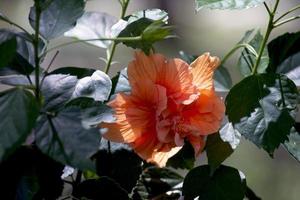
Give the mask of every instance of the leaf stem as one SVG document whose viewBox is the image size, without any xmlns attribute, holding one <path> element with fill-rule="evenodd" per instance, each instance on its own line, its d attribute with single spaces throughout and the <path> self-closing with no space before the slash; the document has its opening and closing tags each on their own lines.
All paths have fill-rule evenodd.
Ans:
<svg viewBox="0 0 300 200">
<path fill-rule="evenodd" d="M 255 49 L 250 45 L 246 43 L 241 43 L 243 44 L 239 44 L 235 46 L 232 50 L 228 52 L 222 60 L 221 65 L 225 63 L 232 55 L 233 54 L 239 49 L 241 48 L 245 48 L 249 50 L 255 57 L 258 57 L 258 55 Z"/>
<path fill-rule="evenodd" d="M 271 13 L 270 11 L 269 13 L 270 9 L 268 9 L 269 19 L 266 33 L 265 34 L 263 41 L 260 46 L 259 51 L 259 53 L 256 61 L 252 71 L 252 75 L 256 74 L 260 63 L 261 61 L 262 56 L 267 43 L 271 33 L 274 28 L 274 17 L 276 13 L 280 0 L 276 0 L 275 6 L 274 7 Z"/>
<path fill-rule="evenodd" d="M 282 25 L 297 19 L 300 19 L 300 15 L 296 16 L 295 16 L 282 21 L 275 24 L 274 25 L 275 29 L 276 28 Z"/>
<path fill-rule="evenodd" d="M 40 2 L 39 0 L 35 0 L 35 10 L 36 14 L 35 21 L 35 31 L 33 43 L 34 48 L 35 66 L 35 85 L 36 83 L 35 95 L 38 102 L 39 104 L 40 102 L 40 92 L 39 75 L 40 65 L 39 48 L 39 35 L 40 19 L 41 11 Z"/>
<path fill-rule="evenodd" d="M 0 16 L 0 20 L 4 21 L 5 22 L 18 28 L 23 31 L 30 37 L 31 37 L 31 35 L 26 29 L 12 21 L 5 16 L 1 15 Z"/>
<path fill-rule="evenodd" d="M 300 9 L 300 4 L 295 7 L 289 10 L 285 13 L 279 17 L 279 18 L 274 21 L 276 24 L 278 22 L 283 18 L 293 12 L 299 9 Z"/>
<path fill-rule="evenodd" d="M 115 39 L 112 43 L 111 49 L 108 52 L 108 60 L 106 64 L 106 66 L 104 71 L 107 75 L 108 74 L 112 61 L 116 48 L 117 44 L 116 40 Z M 126 11 L 128 7 L 130 0 L 124 0 L 124 2 L 121 2 L 122 9 L 120 18 L 123 19 L 125 17 Z M 141 37 L 138 38 L 141 39 Z"/>
</svg>

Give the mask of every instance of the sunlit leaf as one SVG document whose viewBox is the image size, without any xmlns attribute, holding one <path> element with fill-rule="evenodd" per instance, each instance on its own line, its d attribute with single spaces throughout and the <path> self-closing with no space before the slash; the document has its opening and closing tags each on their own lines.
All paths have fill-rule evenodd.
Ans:
<svg viewBox="0 0 300 200">
<path fill-rule="evenodd" d="M 203 8 L 218 9 L 244 9 L 254 7 L 264 2 L 264 0 L 195 0 L 196 4 L 196 10 L 198 11 Z"/>
<path fill-rule="evenodd" d="M 90 158 L 96 153 L 99 147 L 100 139 L 100 134 L 97 128 L 84 128 L 82 124 L 81 114 L 81 110 L 76 108 L 67 108 L 57 113 L 55 116 L 45 115 L 41 116 L 38 122 L 35 132 L 36 141 L 36 145 L 42 150 L 42 152 L 48 155 L 54 159 L 63 163 L 70 166 L 81 169 L 95 170 L 95 165 Z"/>
<path fill-rule="evenodd" d="M 232 149 L 236 149 L 239 144 L 241 140 L 241 134 L 233 127 L 232 123 L 227 123 L 220 129 L 219 134 L 220 132 L 220 137 L 224 142 L 228 142 L 230 145 Z"/>
<path fill-rule="evenodd" d="M 118 73 L 112 80 L 112 87 L 111 94 L 116 94 L 122 92 L 130 92 L 131 88 L 129 82 L 127 72 L 127 68 L 125 68 L 119 72 Z"/>
<path fill-rule="evenodd" d="M 82 17 L 77 20 L 76 26 L 72 29 L 64 33 L 64 36 L 69 37 L 73 37 L 82 40 L 92 39 L 105 38 L 110 38 L 112 35 L 111 30 L 113 25 L 117 23 L 117 18 L 106 13 L 100 12 L 85 12 Z M 111 43 L 111 41 L 107 40 L 103 41 L 97 40 L 99 41 L 91 41 L 87 42 L 98 47 L 104 48 L 108 48 L 108 47 Z"/>
<path fill-rule="evenodd" d="M 90 97 L 94 99 L 96 101 L 103 101 L 107 100 L 111 91 L 112 85 L 112 83 L 109 76 L 103 72 L 99 70 L 97 70 L 90 76 L 85 77 L 79 80 L 76 85 L 73 94 L 73 98 L 80 97 Z"/>
<path fill-rule="evenodd" d="M 49 40 L 61 36 L 65 32 L 69 30 L 75 26 L 77 19 L 83 15 L 85 4 L 85 0 L 69 0 L 65 1 L 57 0 L 42 2 L 41 8 L 42 10 L 40 21 L 40 33 L 45 39 Z M 35 29 L 36 18 L 35 7 L 33 6 L 30 10 L 29 18 L 30 24 Z"/>
<path fill-rule="evenodd" d="M 208 165 L 203 165 L 205 166 L 200 166 L 193 169 L 189 172 L 185 178 L 183 185 L 183 194 L 184 198 L 190 200 L 198 197 L 199 200 L 241 200 L 244 198 L 246 187 L 244 180 L 241 177 L 239 171 L 231 167 L 221 166 L 213 173 Z"/>
<path fill-rule="evenodd" d="M 294 119 L 297 107 L 297 97 L 298 93 L 295 85 L 293 82 L 283 75 L 275 74 L 260 74 L 256 75 L 253 75 L 246 78 L 231 89 L 226 99 L 226 110 L 229 120 L 240 133 L 259 147 L 264 149 L 272 156 L 274 151 L 280 144 L 287 140 L 291 129 L 294 124 Z"/>
<path fill-rule="evenodd" d="M 39 112 L 38 106 L 34 97 L 29 91 L 19 88 L 15 88 L 0 93 L 0 115 L 1 119 L 0 126 L 0 139 L 1 143 L 0 148 L 0 161 L 4 158 L 11 153 L 23 143 L 28 135 L 30 134 L 38 116 Z"/>
<path fill-rule="evenodd" d="M 300 135 L 299 130 L 297 130 L 294 128 L 291 129 L 291 134 L 289 136 L 289 140 L 284 143 L 284 146 L 289 153 L 297 160 L 300 162 Z M 299 122 L 298 125 L 299 127 Z"/>
<path fill-rule="evenodd" d="M 128 18 L 128 23 L 131 23 L 137 20 L 143 18 L 147 18 L 156 21 L 163 21 L 164 23 L 168 23 L 168 18 L 169 20 L 168 13 L 163 10 L 155 8 L 153 9 L 148 9 L 140 11 L 135 12 L 131 14 Z"/>
</svg>

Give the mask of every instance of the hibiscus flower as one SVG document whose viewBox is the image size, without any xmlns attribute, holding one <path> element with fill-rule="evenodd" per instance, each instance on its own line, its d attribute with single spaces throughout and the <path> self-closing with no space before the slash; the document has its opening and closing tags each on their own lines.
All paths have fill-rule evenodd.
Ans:
<svg viewBox="0 0 300 200">
<path fill-rule="evenodd" d="M 137 154 L 148 162 L 156 163 L 160 167 L 165 166 L 167 160 L 179 151 L 182 147 L 185 140 L 189 141 L 194 149 L 196 158 L 200 154 L 204 147 L 205 143 L 205 136 L 214 133 L 218 131 L 225 111 L 224 103 L 215 93 L 213 82 L 213 77 L 214 71 L 220 63 L 218 57 L 211 57 L 208 52 L 197 58 L 190 66 L 181 59 L 168 59 L 159 54 L 151 54 L 148 56 L 141 52 L 135 52 L 135 59 L 128 65 L 128 77 L 131 88 L 131 94 L 120 93 L 116 95 L 116 98 L 108 103 L 115 111 L 116 122 L 112 123 L 103 123 L 102 127 L 108 131 L 102 136 L 111 141 L 129 144 Z"/>
</svg>

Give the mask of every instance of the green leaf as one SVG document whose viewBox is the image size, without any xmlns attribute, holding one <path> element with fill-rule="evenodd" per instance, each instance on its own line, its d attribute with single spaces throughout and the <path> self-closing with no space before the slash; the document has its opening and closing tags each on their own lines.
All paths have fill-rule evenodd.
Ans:
<svg viewBox="0 0 300 200">
<path fill-rule="evenodd" d="M 287 151 L 299 162 L 300 162 L 300 135 L 299 130 L 297 130 L 294 128 L 292 128 L 289 136 L 289 140 L 284 143 L 284 146 Z M 297 124 L 299 128 L 299 123 L 297 123 Z"/>
<path fill-rule="evenodd" d="M 0 126 L 0 139 L 1 143 L 0 148 L 0 161 L 8 155 L 10 154 L 24 142 L 27 137 L 31 132 L 34 126 L 39 113 L 38 106 L 34 97 L 29 91 L 19 88 L 15 88 L 0 93 L 0 115 L 1 119 Z"/>
<path fill-rule="evenodd" d="M 227 69 L 222 65 L 216 69 L 216 70 L 214 74 L 214 84 L 216 91 L 223 92 L 229 91 L 232 86 L 232 81 L 231 76 Z"/>
<path fill-rule="evenodd" d="M 76 38 L 80 40 L 94 39 L 103 38 L 108 38 L 112 37 L 112 29 L 113 25 L 117 23 L 117 18 L 106 13 L 100 12 L 85 12 L 82 16 L 82 17 L 77 20 L 76 26 L 72 29 L 64 33 L 64 36 Z M 111 41 L 107 40 L 103 41 L 97 40 L 99 41 L 90 41 L 86 43 L 88 43 L 101 48 L 108 48 L 111 43 Z"/>
<path fill-rule="evenodd" d="M 167 165 L 168 167 L 172 167 L 176 169 L 180 168 L 181 169 L 192 169 L 194 166 L 195 160 L 195 156 L 194 149 L 190 143 L 186 142 L 185 142 L 184 146 L 181 149 L 181 150 L 167 161 Z"/>
<path fill-rule="evenodd" d="M 61 177 L 62 171 L 64 167 L 63 165 L 53 160 L 39 151 L 33 144 L 32 146 L 22 146 L 15 151 L 11 156 L 0 164 L 0 175 L 1 179 L 0 183 L 1 189 L 1 196 L 5 199 L 16 199 L 20 200 L 39 199 L 58 199 L 62 192 L 64 183 Z"/>
<path fill-rule="evenodd" d="M 110 92 L 111 94 L 112 83 L 109 76 L 105 73 L 99 70 L 97 70 L 90 76 L 85 77 L 79 80 L 76 85 L 73 94 L 72 98 L 81 97 L 90 97 L 94 99 L 96 101 L 104 101 L 108 99 Z"/>
<path fill-rule="evenodd" d="M 40 33 L 44 38 L 48 40 L 53 39 L 61 35 L 75 26 L 77 19 L 83 15 L 85 4 L 85 0 L 70 0 L 66 1 L 56 0 L 52 0 L 50 1 L 42 2 L 41 8 L 42 10 L 40 20 Z M 33 6 L 30 10 L 29 18 L 30 24 L 35 29 L 35 7 Z"/>
<path fill-rule="evenodd" d="M 34 67 L 33 67 L 35 63 L 34 58 L 34 50 L 31 37 L 25 33 L 20 32 L 16 32 L 8 29 L 0 29 L 0 43 L 1 43 L 11 38 L 15 37 L 17 41 L 17 52 L 14 57 L 12 61 L 6 67 L 1 69 L 0 71 L 0 75 L 4 75 L 19 74 L 19 73 L 24 74 L 30 74 L 34 69 Z M 44 44 L 41 40 L 39 48 L 40 52 L 44 46 Z"/>
<path fill-rule="evenodd" d="M 287 137 L 294 123 L 294 118 L 297 107 L 297 97 L 298 93 L 295 85 L 293 82 L 283 75 L 275 74 L 260 74 L 256 75 L 253 75 L 246 78 L 231 89 L 226 99 L 226 110 L 229 120 L 240 133 L 259 147 L 264 149 L 272 156 L 275 149 L 282 143 L 288 139 Z"/>
<path fill-rule="evenodd" d="M 73 67 L 61 67 L 63 68 L 59 68 L 50 72 L 49 75 L 57 74 L 61 74 L 75 76 L 79 79 L 83 78 L 87 76 L 91 76 L 95 71 L 94 69 L 85 68 Z"/>
<path fill-rule="evenodd" d="M 183 195 L 185 199 L 190 200 L 195 199 L 193 198 L 200 197 L 197 199 L 202 200 L 243 200 L 245 193 L 245 182 L 241 178 L 238 170 L 231 167 L 224 166 L 220 166 L 213 174 L 208 165 L 203 165 L 205 166 L 200 166 L 191 170 L 186 176 L 183 185 Z"/>
<path fill-rule="evenodd" d="M 228 142 L 224 142 L 221 138 L 219 133 L 215 133 L 215 134 L 210 135 L 207 137 L 206 146 L 206 150 L 208 161 L 209 166 L 210 164 L 211 170 L 211 171 L 215 171 L 233 152 L 233 150 L 231 146 Z"/>
<path fill-rule="evenodd" d="M 178 199 L 180 195 L 177 193 L 172 194 L 167 196 L 166 192 L 170 191 L 175 192 L 175 190 L 180 190 L 180 188 L 176 187 L 183 181 L 183 177 L 175 172 L 169 169 L 165 168 L 159 168 L 152 166 L 145 169 L 144 169 L 136 186 L 133 190 L 132 195 L 135 199 L 157 199 L 161 198 L 170 199 Z"/>
<path fill-rule="evenodd" d="M 119 72 L 118 73 L 115 77 L 112 78 L 112 88 L 110 97 L 112 94 L 116 94 L 122 92 L 130 92 L 131 90 L 131 89 L 128 78 L 127 72 L 127 68 L 125 68 Z"/>
<path fill-rule="evenodd" d="M 99 143 L 101 138 L 98 129 L 94 128 L 87 129 L 83 127 L 82 123 L 81 114 L 81 110 L 77 108 L 67 108 L 60 111 L 55 116 L 45 115 L 41 116 L 39 120 L 35 132 L 36 140 L 36 144 L 42 151 L 44 153 L 48 155 L 54 159 L 63 163 L 70 166 L 84 170 L 95 170 L 95 165 L 90 158 L 96 153 L 99 147 Z"/>
<path fill-rule="evenodd" d="M 277 73 L 282 73 L 286 75 L 289 78 L 299 87 L 300 85 L 300 50 L 299 52 L 289 57 L 282 62 L 277 69 Z"/>
<path fill-rule="evenodd" d="M 161 21 L 154 21 L 150 19 L 146 18 L 142 18 L 140 19 L 135 21 L 127 25 L 125 29 L 121 31 L 118 37 L 136 37 L 141 36 L 141 40 L 137 41 L 124 41 L 123 44 L 124 44 L 135 49 L 141 49 L 147 54 L 149 54 L 153 44 L 158 41 L 162 40 L 170 36 L 170 27 L 165 25 L 165 23 Z"/>
<path fill-rule="evenodd" d="M 251 75 L 252 71 L 252 67 L 253 68 L 256 61 L 256 57 L 250 52 L 246 49 L 245 48 L 242 52 L 238 62 L 238 66 L 242 75 L 244 76 L 248 76 Z M 262 55 L 260 63 L 258 67 L 258 73 L 264 73 L 268 66 L 269 62 L 269 58 L 267 49 L 265 48 Z M 249 41 L 249 45 L 250 45 L 258 52 L 260 48 L 260 46 L 263 40 L 263 36 L 262 36 L 260 31 L 257 31 L 257 32 L 251 40 Z M 248 35 L 246 34 L 251 33 L 249 32 L 245 34 Z"/>
<path fill-rule="evenodd" d="M 196 4 L 196 10 L 198 11 L 203 8 L 218 9 L 245 9 L 249 8 L 254 7 L 264 2 L 264 0 L 195 0 Z"/>
<path fill-rule="evenodd" d="M 0 58 L 0 68 L 5 67 L 12 61 L 16 53 L 17 47 L 17 42 L 15 37 L 14 37 L 0 43 L 0 53 L 1 51 Z"/>
<path fill-rule="evenodd" d="M 296 32 L 298 33 L 287 33 L 275 39 L 268 44 L 268 48 L 270 59 L 270 63 L 267 70 L 269 72 L 277 72 L 277 68 L 289 57 L 299 52 L 300 52 L 300 32 Z M 281 71 L 283 70 L 281 67 Z"/>
<path fill-rule="evenodd" d="M 110 149 L 109 151 L 108 141 L 102 138 L 99 152 L 92 158 L 96 160 L 97 173 L 100 177 L 107 176 L 113 179 L 120 184 L 122 188 L 124 188 L 127 192 L 131 192 L 132 188 L 136 185 L 137 180 L 142 172 L 142 159 L 126 144 L 110 142 Z"/>
<path fill-rule="evenodd" d="M 148 9 L 140 11 L 135 12 L 131 14 L 131 15 L 127 17 L 128 19 L 128 23 L 131 23 L 137 20 L 143 18 L 147 18 L 156 21 L 163 21 L 164 23 L 168 23 L 168 18 L 169 20 L 168 13 L 163 10 L 155 8 L 153 9 Z"/>
<path fill-rule="evenodd" d="M 225 142 L 228 142 L 230 145 L 232 149 L 236 149 L 239 144 L 241 140 L 241 134 L 233 127 L 232 123 L 226 123 L 219 131 L 221 139 Z"/>
<path fill-rule="evenodd" d="M 82 114 L 81 119 L 82 117 L 82 123 L 83 127 L 90 128 L 94 127 L 99 129 L 99 125 L 101 122 L 105 122 L 109 123 L 114 122 L 115 119 L 113 115 L 114 114 L 114 110 L 112 108 L 101 102 L 94 101 L 94 99 L 85 97 L 81 97 L 73 99 L 66 104 L 65 107 L 69 108 L 70 107 L 76 107 L 81 109 Z"/>
<path fill-rule="evenodd" d="M 73 195 L 77 198 L 80 199 L 103 199 L 104 196 L 106 198 L 104 199 L 123 200 L 127 200 L 129 199 L 128 194 L 119 184 L 112 179 L 104 176 L 98 179 L 94 179 L 86 180 L 79 184 L 74 191 Z"/>
<path fill-rule="evenodd" d="M 52 74 L 54 75 L 49 75 L 45 77 L 41 90 L 44 98 L 44 104 L 43 109 L 44 109 L 48 111 L 56 111 L 62 108 L 64 105 L 66 103 L 72 98 L 75 87 L 78 81 L 78 80 L 76 76 L 72 76 L 60 74 Z"/>
</svg>

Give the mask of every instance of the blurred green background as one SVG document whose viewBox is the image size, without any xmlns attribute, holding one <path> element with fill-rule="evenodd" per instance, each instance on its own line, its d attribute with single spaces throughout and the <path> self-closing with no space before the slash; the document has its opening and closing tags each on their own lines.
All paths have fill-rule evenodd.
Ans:
<svg viewBox="0 0 300 200">
<path fill-rule="evenodd" d="M 190 54 L 199 54 L 207 51 L 222 58 L 240 39 L 247 30 L 254 28 L 260 29 L 264 32 L 267 21 L 267 14 L 263 6 L 240 11 L 202 10 L 196 14 L 194 7 L 194 0 L 131 0 L 127 14 L 129 14 L 134 11 L 150 8 L 160 8 L 166 10 L 169 14 L 171 24 L 175 25 L 175 31 L 179 38 L 167 40 L 156 45 L 156 51 L 167 55 L 170 57 L 178 57 L 178 51 L 183 50 Z M 240 170 L 246 175 L 249 186 L 264 200 L 300 200 L 300 163 L 291 158 L 285 150 L 281 148 L 275 153 L 274 159 L 270 158 L 266 153 L 247 141 L 243 140 L 235 152 L 226 162 L 227 165 L 234 166 Z M 99 57 L 105 57 L 105 50 L 84 44 L 76 44 L 61 49 L 56 60 L 54 62 L 52 69 L 65 66 L 91 67 L 99 69 L 104 69 L 104 63 Z M 13 21 L 21 25 L 32 32 L 28 19 L 29 8 L 33 5 L 33 0 L 0 0 L 0 11 L 10 18 Z M 89 0 L 87 3 L 87 10 L 92 11 L 100 11 L 109 13 L 116 16 L 120 16 L 120 7 L 117 0 Z M 114 60 L 119 62 L 112 66 L 111 75 L 114 75 L 121 67 L 125 67 L 132 57 L 133 50 L 119 45 Z M 292 22 L 277 29 L 272 33 L 272 39 L 286 32 L 292 32 L 299 31 L 300 22 Z M 235 83 L 239 81 L 241 77 L 236 66 L 238 55 L 235 55 L 227 62 L 226 66 L 230 72 Z M 299 0 L 282 0 L 279 11 L 281 13 L 294 6 L 300 2 Z M 70 39 L 62 37 L 51 42 L 49 46 L 54 46 L 58 44 L 70 41 Z M 54 53 L 50 53 L 44 61 L 43 66 L 47 66 Z M 0 28 L 12 28 L 12 27 L 0 21 Z M 199 163 L 204 163 L 206 158 L 203 156 Z"/>
</svg>

